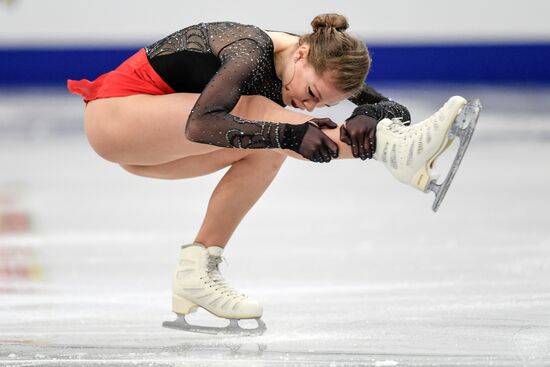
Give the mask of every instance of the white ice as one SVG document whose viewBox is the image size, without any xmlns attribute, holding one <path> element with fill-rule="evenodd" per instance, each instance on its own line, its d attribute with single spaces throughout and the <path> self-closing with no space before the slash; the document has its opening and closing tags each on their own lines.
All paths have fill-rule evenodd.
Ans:
<svg viewBox="0 0 550 367">
<path fill-rule="evenodd" d="M 435 365 L 468 366 L 550 366 L 550 122 L 550 89 L 531 89 L 419 85 L 379 87 L 386 94 L 410 107 L 415 122 L 427 117 L 454 94 L 480 99 L 484 105 L 476 133 L 453 184 L 437 215 L 430 210 L 433 197 L 400 184 L 376 161 L 349 160 L 318 164 L 288 159 L 273 184 L 247 216 L 228 245 L 222 270 L 230 283 L 264 304 L 264 318 L 269 330 L 263 337 L 233 338 L 183 333 L 159 326 L 174 317 L 170 310 L 170 279 L 180 245 L 192 242 L 202 220 L 209 197 L 224 172 L 190 180 L 166 181 L 136 177 L 96 155 L 87 142 L 81 126 L 83 103 L 61 90 L 5 90 L 0 93 L 0 224 L 0 302 L 0 366 L 36 365 L 297 366 L 386 366 Z M 344 121 L 353 105 L 345 104 L 340 107 L 320 110 L 314 115 Z M 30 228 L 15 231 L 13 217 L 31 218 Z M 192 316 L 196 322 L 209 322 L 204 311 Z"/>
</svg>

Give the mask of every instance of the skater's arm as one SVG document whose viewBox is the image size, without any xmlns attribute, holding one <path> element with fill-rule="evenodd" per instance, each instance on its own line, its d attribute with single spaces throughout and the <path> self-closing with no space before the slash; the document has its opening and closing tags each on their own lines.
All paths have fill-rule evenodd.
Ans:
<svg viewBox="0 0 550 367">
<path fill-rule="evenodd" d="M 258 70 L 265 52 L 253 39 L 243 39 L 228 45 L 218 54 L 222 65 L 202 91 L 189 116 L 185 132 L 188 139 L 194 142 L 229 148 L 256 149 L 284 148 L 284 124 L 253 119 L 242 118 L 230 113 L 237 104 L 247 85 L 258 74 Z M 295 131 L 294 138 L 299 140 L 303 131 Z"/>
<path fill-rule="evenodd" d="M 243 39 L 226 46 L 219 54 L 221 62 L 221 67 L 211 79 L 204 89 L 193 108 L 188 119 L 185 132 L 188 139 L 194 142 L 229 148 L 254 149 L 290 149 L 311 160 L 317 160 L 327 156 L 334 157 L 337 153 L 336 144 L 321 133 L 319 129 L 307 122 L 300 124 L 292 124 L 285 122 L 275 122 L 247 119 L 231 114 L 230 111 L 235 107 L 244 91 L 248 89 L 251 83 L 257 83 L 263 67 L 269 60 L 270 55 L 255 41 L 251 39 Z"/>
<path fill-rule="evenodd" d="M 386 97 L 365 83 L 364 82 L 361 90 L 353 96 L 348 99 L 357 106 L 348 120 L 358 115 L 365 115 L 373 118 L 379 121 L 385 118 L 396 118 L 400 119 L 404 122 L 409 122 L 411 118 L 408 109 L 401 104 Z"/>
<path fill-rule="evenodd" d="M 339 128 L 343 123 L 322 124 L 324 119 L 318 119 L 306 113 L 293 110 L 286 109 L 266 97 L 253 95 L 255 96 L 242 96 L 239 101 L 238 105 L 231 112 L 234 114 L 247 119 L 260 119 L 268 121 L 287 121 L 291 124 L 300 124 L 308 121 L 319 126 L 321 130 L 315 128 L 315 130 L 322 134 L 335 143 L 338 148 L 339 155 L 336 159 L 348 159 L 353 158 L 350 146 L 339 140 Z M 294 158 L 308 161 L 303 156 L 291 150 L 285 149 L 274 149 L 279 153 Z"/>
<path fill-rule="evenodd" d="M 383 101 L 388 101 L 389 99 L 365 83 L 363 83 L 361 90 L 348 99 L 350 101 L 356 105 L 371 104 L 377 103 Z"/>
</svg>

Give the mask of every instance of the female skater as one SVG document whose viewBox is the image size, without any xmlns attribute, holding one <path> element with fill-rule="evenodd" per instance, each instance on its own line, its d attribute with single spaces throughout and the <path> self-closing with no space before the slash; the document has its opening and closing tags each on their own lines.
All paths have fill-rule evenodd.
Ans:
<svg viewBox="0 0 550 367">
<path fill-rule="evenodd" d="M 195 331 L 216 332 L 225 330 L 191 326 L 185 322 L 185 315 L 200 307 L 219 317 L 231 319 L 230 328 L 238 327 L 237 319 L 256 318 L 259 324 L 258 331 L 263 332 L 262 306 L 228 285 L 218 271 L 223 249 L 241 220 L 271 183 L 287 156 L 318 162 L 328 162 L 337 158 L 374 158 L 384 163 L 399 180 L 424 190 L 430 178 L 427 163 L 441 153 L 447 143 L 446 132 L 465 102 L 461 97 L 454 97 L 434 116 L 412 127 L 406 126 L 411 117 L 405 107 L 385 97 L 363 83 L 370 68 L 370 59 L 366 46 L 359 40 L 344 31 L 349 27 L 346 18 L 335 13 L 316 16 L 311 23 L 314 32 L 301 36 L 283 32 L 261 30 L 255 26 L 229 22 L 203 23 L 185 28 L 139 51 L 114 70 L 93 81 L 68 81 L 68 88 L 83 97 L 86 104 L 84 119 L 86 134 L 91 145 L 99 155 L 136 175 L 167 179 L 184 179 L 208 174 L 230 166 L 211 196 L 205 218 L 193 243 L 182 247 L 180 260 L 173 277 L 173 310 L 178 316 L 178 321 L 166 325 Z M 341 127 L 327 118 L 317 118 L 283 109 L 288 105 L 310 112 L 319 107 L 335 105 L 347 98 L 358 106 Z"/>
</svg>

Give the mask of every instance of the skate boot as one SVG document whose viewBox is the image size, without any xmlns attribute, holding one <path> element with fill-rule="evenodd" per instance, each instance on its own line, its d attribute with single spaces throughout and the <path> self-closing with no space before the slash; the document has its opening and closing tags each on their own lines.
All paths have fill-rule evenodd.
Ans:
<svg viewBox="0 0 550 367">
<path fill-rule="evenodd" d="M 437 195 L 431 208 L 436 211 L 441 203 L 467 148 L 475 127 L 481 107 L 478 99 L 468 102 L 460 96 L 454 96 L 448 100 L 440 110 L 426 120 L 410 126 L 405 126 L 401 121 L 385 119 L 378 123 L 376 132 L 377 148 L 373 157 L 384 164 L 397 179 L 424 192 L 431 190 Z M 461 142 L 458 152 L 445 180 L 440 186 L 436 183 L 438 176 L 433 169 L 434 162 L 451 144 L 456 136 L 460 137 Z"/>
<path fill-rule="evenodd" d="M 205 247 L 198 242 L 187 246 L 182 246 L 180 260 L 173 275 L 172 294 L 172 308 L 178 317 L 174 322 L 164 322 L 162 326 L 188 331 L 215 334 L 260 335 L 267 329 L 261 319 L 262 313 L 262 305 L 249 299 L 226 283 L 219 270 L 219 265 L 222 261 L 223 248 L 217 247 Z M 191 325 L 185 320 L 185 315 L 195 311 L 199 306 L 218 317 L 229 319 L 230 323 L 227 327 L 212 327 Z M 237 323 L 241 319 L 255 319 L 259 326 L 254 329 L 244 329 Z"/>
</svg>

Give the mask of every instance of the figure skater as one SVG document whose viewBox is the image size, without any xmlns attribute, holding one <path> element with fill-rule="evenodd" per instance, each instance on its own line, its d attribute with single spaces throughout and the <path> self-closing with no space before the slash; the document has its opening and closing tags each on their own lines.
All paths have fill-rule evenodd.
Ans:
<svg viewBox="0 0 550 367">
<path fill-rule="evenodd" d="M 448 134 L 459 112 L 467 102 L 461 97 L 452 97 L 433 117 L 409 127 L 410 113 L 404 106 L 385 97 L 364 83 L 371 64 L 369 53 L 362 41 L 347 32 L 348 23 L 344 15 L 322 14 L 312 19 L 312 33 L 301 36 L 281 31 L 264 31 L 256 26 L 229 22 L 201 23 L 184 28 L 140 50 L 115 69 L 94 80 L 67 81 L 69 90 L 82 96 L 86 104 L 84 115 L 85 131 L 90 144 L 99 155 L 135 175 L 165 179 L 182 179 L 206 175 L 230 166 L 211 196 L 203 223 L 193 243 L 182 246 L 179 262 L 173 275 L 172 310 L 179 316 L 175 322 L 166 322 L 165 326 L 200 332 L 231 332 L 262 333 L 266 328 L 261 319 L 263 306 L 227 284 L 219 270 L 223 250 L 239 223 L 272 182 L 287 156 L 319 163 L 327 163 L 334 159 L 359 158 L 363 160 L 373 158 L 381 162 L 401 181 L 426 192 L 431 180 L 431 165 L 451 141 Z M 284 109 L 289 106 L 310 112 L 319 107 L 331 107 L 346 99 L 358 105 L 344 124 Z M 198 307 L 231 321 L 227 328 L 202 327 L 188 324 L 184 317 Z M 238 319 L 257 319 L 257 329 L 241 329 Z"/>
</svg>

